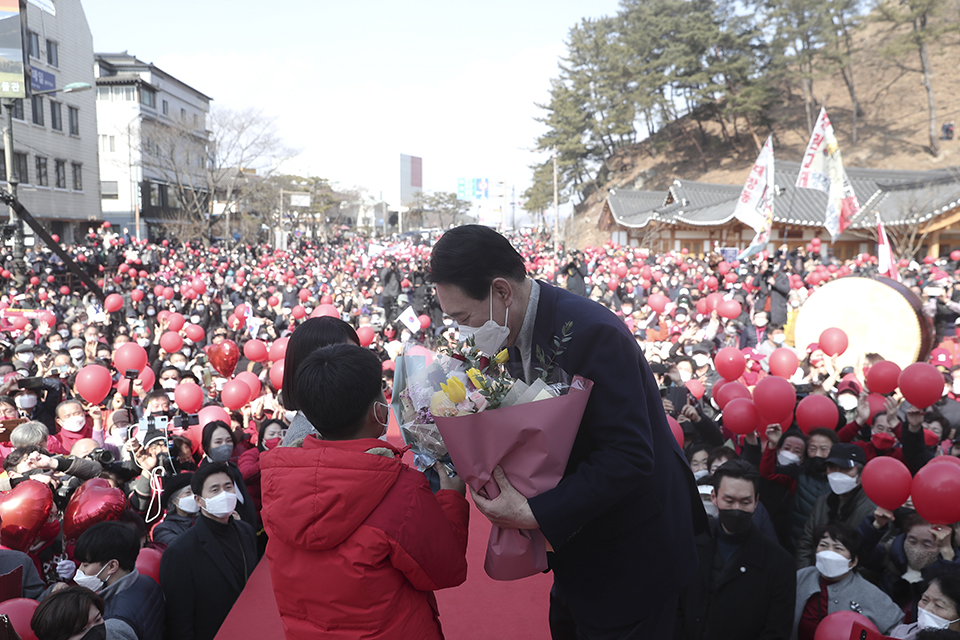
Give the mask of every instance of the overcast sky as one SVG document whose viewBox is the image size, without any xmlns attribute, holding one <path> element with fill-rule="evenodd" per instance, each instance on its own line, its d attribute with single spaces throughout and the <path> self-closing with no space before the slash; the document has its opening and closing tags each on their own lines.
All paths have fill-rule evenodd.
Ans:
<svg viewBox="0 0 960 640">
<path fill-rule="evenodd" d="M 492 0 L 482 3 L 425 0 L 348 2 L 279 0 L 267 3 L 244 0 L 168 0 L 160 4 L 125 0 L 82 0 L 98 52 L 126 51 L 159 67 L 215 99 L 214 106 L 236 109 L 256 106 L 275 119 L 286 142 L 302 151 L 287 170 L 337 181 L 342 189 L 360 185 L 394 203 L 399 193 L 399 154 L 422 156 L 424 188 L 431 191 L 455 191 L 457 178 L 483 177 L 515 184 L 518 196 L 530 183 L 529 167 L 539 156 L 522 149 L 533 146 L 542 126 L 533 119 L 540 113 L 533 103 L 545 101 L 569 29 L 582 18 L 615 14 L 616 0 Z"/>
</svg>

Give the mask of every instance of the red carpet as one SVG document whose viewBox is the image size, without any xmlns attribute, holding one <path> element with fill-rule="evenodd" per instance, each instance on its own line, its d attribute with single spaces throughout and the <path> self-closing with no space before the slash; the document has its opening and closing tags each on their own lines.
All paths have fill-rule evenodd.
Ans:
<svg viewBox="0 0 960 640">
<path fill-rule="evenodd" d="M 468 573 L 466 582 L 459 587 L 436 592 L 445 640 L 488 640 L 492 638 L 522 638 L 526 640 L 550 640 L 547 614 L 552 575 L 542 574 L 513 582 L 497 582 L 488 577 L 482 569 L 490 524 L 471 503 L 470 528 L 467 553 Z M 233 609 L 217 635 L 217 640 L 279 640 L 283 638 L 282 627 L 272 591 L 268 563 L 265 557 L 259 564 Z M 387 437 L 394 445 L 401 446 L 399 432 L 392 415 Z M 412 454 L 408 453 L 405 460 L 412 465 Z"/>
</svg>

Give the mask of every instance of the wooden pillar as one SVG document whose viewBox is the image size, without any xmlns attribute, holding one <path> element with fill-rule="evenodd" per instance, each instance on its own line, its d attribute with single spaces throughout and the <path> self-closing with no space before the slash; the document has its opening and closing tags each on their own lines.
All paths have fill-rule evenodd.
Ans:
<svg viewBox="0 0 960 640">
<path fill-rule="evenodd" d="M 941 230 L 937 230 L 930 235 L 930 238 L 927 253 L 928 256 L 939 257 L 940 253 Z"/>
</svg>

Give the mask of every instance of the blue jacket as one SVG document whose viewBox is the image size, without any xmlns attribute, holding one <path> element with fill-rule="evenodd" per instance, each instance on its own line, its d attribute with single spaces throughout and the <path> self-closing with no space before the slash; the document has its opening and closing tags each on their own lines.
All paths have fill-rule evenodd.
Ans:
<svg viewBox="0 0 960 640">
<path fill-rule="evenodd" d="M 572 321 L 572 338 L 555 362 L 565 373 L 588 378 L 595 383 L 563 478 L 557 487 L 528 500 L 543 533 L 555 551 L 551 559 L 556 589 L 566 599 L 576 622 L 600 630 L 632 625 L 649 613 L 643 606 L 654 607 L 674 597 L 695 575 L 698 564 L 694 533 L 707 530 L 706 516 L 687 462 L 668 425 L 655 379 L 635 340 L 622 320 L 596 302 L 540 282 L 540 294 L 533 336 L 533 368 L 537 367 L 536 348 L 541 346 L 548 359 L 553 355 L 553 339 L 561 335 L 564 323 Z M 511 358 L 511 373 L 522 378 L 518 358 Z"/>
</svg>

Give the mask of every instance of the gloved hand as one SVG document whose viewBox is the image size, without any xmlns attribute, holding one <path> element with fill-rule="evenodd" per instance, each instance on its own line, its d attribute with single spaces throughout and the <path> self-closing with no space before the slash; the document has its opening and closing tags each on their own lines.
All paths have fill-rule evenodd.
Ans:
<svg viewBox="0 0 960 640">
<path fill-rule="evenodd" d="M 77 570 L 77 566 L 72 560 L 63 560 L 57 563 L 57 574 L 62 580 L 67 581 L 73 578 Z"/>
</svg>

